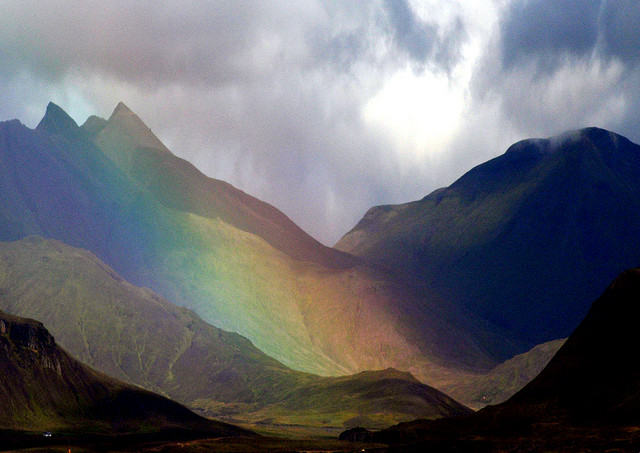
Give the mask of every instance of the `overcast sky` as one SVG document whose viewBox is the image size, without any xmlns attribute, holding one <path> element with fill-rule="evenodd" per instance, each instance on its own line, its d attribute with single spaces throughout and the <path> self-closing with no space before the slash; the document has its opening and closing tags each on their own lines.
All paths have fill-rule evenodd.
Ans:
<svg viewBox="0 0 640 453">
<path fill-rule="evenodd" d="M 0 120 L 18 118 L 29 127 L 36 126 L 50 100 L 60 105 L 81 125 L 91 113 L 107 118 L 121 99 L 136 112 L 174 153 L 191 161 L 207 175 L 228 181 L 243 190 L 278 207 L 313 236 L 330 246 L 353 226 L 372 205 L 412 201 L 450 183 L 476 164 L 503 153 L 511 143 L 524 138 L 546 136 L 591 125 L 608 128 L 640 143 L 640 4 L 635 0 L 436 0 L 326 1 L 298 0 L 185 2 L 29 1 L 0 1 Z"/>
</svg>

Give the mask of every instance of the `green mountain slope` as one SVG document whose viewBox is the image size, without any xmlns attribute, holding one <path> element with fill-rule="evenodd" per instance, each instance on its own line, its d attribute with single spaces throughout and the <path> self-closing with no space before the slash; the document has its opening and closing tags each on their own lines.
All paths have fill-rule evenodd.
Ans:
<svg viewBox="0 0 640 453">
<path fill-rule="evenodd" d="M 207 324 L 191 311 L 174 305 L 149 290 L 133 286 L 87 251 L 67 246 L 57 241 L 31 237 L 23 240 L 0 244 L 0 308 L 10 313 L 41 319 L 66 350 L 87 364 L 110 375 L 161 393 L 208 415 L 252 423 L 281 423 L 342 428 L 360 417 L 371 428 L 420 417 L 433 418 L 464 413 L 468 410 L 436 390 L 418 382 L 411 375 L 388 370 L 338 378 L 324 378 L 292 370 L 267 356 L 238 334 L 226 332 Z M 384 386 L 394 391 L 381 391 Z"/>
<path fill-rule="evenodd" d="M 163 397 L 122 383 L 92 370 L 73 359 L 55 343 L 54 339 L 39 322 L 12 316 L 0 312 L 0 406 L 0 427 L 4 429 L 25 430 L 70 430 L 109 434 L 149 433 L 172 429 L 200 432 L 207 436 L 219 437 L 249 434 L 245 430 L 199 417 L 184 407 Z"/>
<path fill-rule="evenodd" d="M 560 339 L 538 345 L 526 352 L 518 355 L 500 364 L 488 372 L 484 373 L 469 374 L 439 388 L 444 392 L 460 402 L 475 410 L 480 409 L 488 405 L 493 405 L 501 403 L 507 400 L 532 380 L 542 371 L 564 343 L 566 339 Z"/>
<path fill-rule="evenodd" d="M 399 269 L 419 283 L 433 288 L 447 300 L 454 300 L 492 324 L 510 331 L 515 338 L 533 345 L 567 336 L 575 328 L 602 287 L 624 269 L 637 265 L 640 255 L 640 147 L 613 133 L 594 127 L 546 139 L 525 140 L 514 145 L 504 154 L 471 170 L 450 186 L 436 191 L 421 200 L 401 205 L 372 208 L 351 232 L 337 243 L 338 248 L 390 269 Z"/>
</svg>

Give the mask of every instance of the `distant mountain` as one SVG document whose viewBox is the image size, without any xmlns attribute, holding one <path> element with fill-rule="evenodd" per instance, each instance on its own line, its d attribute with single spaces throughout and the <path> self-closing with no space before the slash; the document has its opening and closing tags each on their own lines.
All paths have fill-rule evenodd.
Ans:
<svg viewBox="0 0 640 453">
<path fill-rule="evenodd" d="M 410 374 L 391 369 L 362 372 L 352 376 L 308 379 L 302 384 L 286 390 L 286 396 L 278 396 L 277 401 L 263 409 L 248 415 L 249 419 L 263 424 L 269 420 L 282 424 L 294 426 L 307 426 L 321 428 L 326 432 L 333 428 L 343 429 L 358 426 L 379 429 L 390 426 L 389 421 L 401 419 L 406 421 L 418 418 L 437 419 L 468 415 L 473 411 L 455 401 L 443 393 L 421 383 Z"/>
<path fill-rule="evenodd" d="M 19 241 L 0 244 L 0 309 L 15 314 L 41 319 L 67 351 L 89 365 L 107 374 L 165 395 L 213 417 L 252 423 L 270 424 L 285 423 L 310 427 L 319 426 L 340 430 L 357 422 L 371 428 L 381 428 L 391 424 L 416 418 L 436 418 L 468 413 L 469 410 L 432 388 L 420 383 L 409 374 L 391 370 L 370 372 L 338 378 L 324 378 L 292 370 L 267 356 L 238 334 L 226 332 L 207 324 L 191 311 L 173 305 L 150 290 L 133 286 L 87 251 L 70 247 L 57 241 L 30 237 Z"/>
<path fill-rule="evenodd" d="M 15 121 L 0 123 L 0 239 L 7 241 L 38 235 L 88 250 L 133 284 L 150 288 L 166 299 L 194 310 L 208 323 L 247 336 L 258 348 L 292 368 L 325 375 L 348 374 L 370 369 L 396 368 L 414 373 L 421 381 L 435 384 L 463 372 L 489 369 L 497 363 L 495 350 L 502 348 L 503 338 L 468 314 L 425 288 L 414 288 L 385 272 L 361 264 L 359 259 L 320 245 L 276 209 L 220 181 L 205 177 L 188 163 L 172 155 L 134 113 L 121 103 L 108 120 L 91 117 L 81 129 L 60 107 L 50 104 L 40 124 L 34 131 Z"/>
<path fill-rule="evenodd" d="M 448 187 L 436 191 L 421 200 L 396 206 L 373 207 L 365 216 L 335 247 L 368 261 L 410 276 L 414 281 L 432 288 L 446 300 L 456 301 L 493 325 L 509 330 L 513 338 L 523 341 L 520 348 L 568 336 L 586 313 L 589 301 L 594 299 L 602 287 L 624 269 L 637 266 L 640 261 L 640 147 L 623 137 L 601 129 L 589 128 L 546 139 L 525 140 L 510 147 L 505 154 L 476 167 Z"/>
<path fill-rule="evenodd" d="M 500 364 L 490 371 L 483 373 L 469 374 L 459 379 L 443 385 L 440 389 L 448 395 L 471 408 L 477 410 L 489 405 L 499 404 L 507 400 L 538 375 L 545 367 L 564 343 L 566 339 L 559 339 L 538 345 L 526 352 L 518 355 Z"/>
<path fill-rule="evenodd" d="M 54 339 L 39 322 L 12 316 L 0 312 L 0 421 L 0 428 L 31 431 L 41 430 L 54 431 L 83 431 L 95 434 L 112 434 L 151 433 L 166 430 L 177 430 L 199 432 L 204 436 L 223 437 L 249 434 L 245 430 L 199 417 L 184 407 L 163 397 L 122 383 L 92 370 L 73 359 L 55 343 Z"/>
<path fill-rule="evenodd" d="M 640 418 L 640 363 L 635 358 L 640 347 L 640 338 L 637 334 L 637 324 L 640 317 L 640 268 L 622 273 L 593 304 L 586 317 L 540 374 L 519 392 L 503 404 L 486 408 L 470 416 L 440 423 L 420 421 L 399 425 L 372 436 L 388 442 L 409 444 L 418 451 L 425 448 L 438 446 L 441 451 L 451 451 L 462 446 L 480 451 L 498 451 L 508 444 L 513 451 L 520 451 L 524 448 L 543 451 L 560 447 L 580 451 L 636 451 L 640 444 L 640 436 L 637 429 Z"/>
</svg>

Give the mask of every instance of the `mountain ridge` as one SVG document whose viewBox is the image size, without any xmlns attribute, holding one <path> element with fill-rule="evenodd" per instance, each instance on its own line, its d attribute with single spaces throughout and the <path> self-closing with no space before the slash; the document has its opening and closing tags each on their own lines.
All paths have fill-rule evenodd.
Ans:
<svg viewBox="0 0 640 453">
<path fill-rule="evenodd" d="M 76 132 L 79 128 L 78 124 L 60 107 L 52 102 L 49 102 L 47 106 L 45 114 L 36 127 L 36 130 L 45 131 L 51 134 L 72 133 Z"/>
<path fill-rule="evenodd" d="M 95 143 L 138 182 L 152 193 L 165 205 L 171 208 L 193 213 L 206 217 L 219 217 L 226 223 L 262 237 L 271 245 L 298 260 L 315 262 L 332 267 L 349 267 L 357 263 L 357 259 L 323 245 L 306 233 L 278 209 L 242 191 L 223 181 L 208 177 L 189 162 L 172 154 L 133 111 L 121 101 L 99 131 L 93 131 Z M 169 192 L 163 189 L 166 183 L 172 184 L 173 191 Z M 253 225 L 266 225 L 258 229 Z"/>
</svg>

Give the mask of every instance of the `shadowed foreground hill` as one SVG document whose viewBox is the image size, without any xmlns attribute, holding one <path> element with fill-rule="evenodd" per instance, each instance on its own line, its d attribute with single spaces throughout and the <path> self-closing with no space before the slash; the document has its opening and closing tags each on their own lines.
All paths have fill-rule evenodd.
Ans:
<svg viewBox="0 0 640 453">
<path fill-rule="evenodd" d="M 244 430 L 222 423 L 211 421 L 198 416 L 179 404 L 158 395 L 132 387 L 96 372 L 74 360 L 56 344 L 54 339 L 40 322 L 11 316 L 0 311 L 0 429 L 31 430 L 69 430 L 108 434 L 149 433 L 176 429 L 203 433 L 207 436 L 219 437 L 249 434 Z"/>
<path fill-rule="evenodd" d="M 640 433 L 637 428 L 640 418 L 640 363 L 637 359 L 640 343 L 638 324 L 640 320 L 640 269 L 626 271 L 620 275 L 593 304 L 587 316 L 540 374 L 531 382 L 505 403 L 484 409 L 473 415 L 456 420 L 433 422 L 420 421 L 399 425 L 372 436 L 379 441 L 411 445 L 415 449 L 438 446 L 445 451 L 465 445 L 477 447 L 492 451 L 511 445 L 513 451 L 562 447 L 575 450 L 590 448 L 597 451 L 619 448 L 623 451 L 637 451 L 640 444 Z"/>
<path fill-rule="evenodd" d="M 435 418 L 468 413 L 467 409 L 434 389 L 417 381 L 409 374 L 392 370 L 368 372 L 339 378 L 321 377 L 292 370 L 261 352 L 240 335 L 224 331 L 207 324 L 191 311 L 174 305 L 149 290 L 131 285 L 89 252 L 35 236 L 9 243 L 0 243 L 0 308 L 10 313 L 42 320 L 66 350 L 84 362 L 112 376 L 163 394 L 211 416 L 252 423 L 271 424 L 284 423 L 305 426 L 325 427 L 338 430 L 358 424 L 379 428 L 418 418 Z"/>
</svg>

